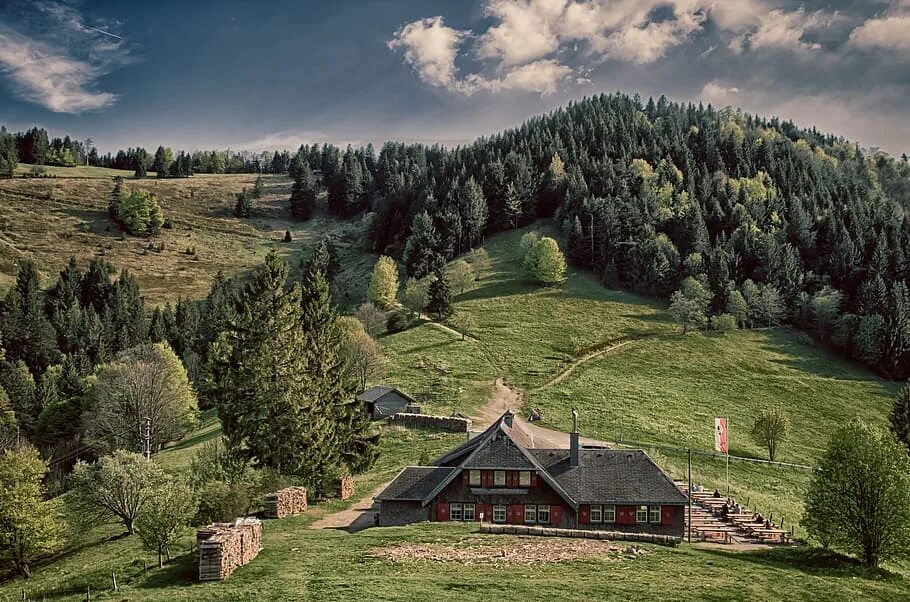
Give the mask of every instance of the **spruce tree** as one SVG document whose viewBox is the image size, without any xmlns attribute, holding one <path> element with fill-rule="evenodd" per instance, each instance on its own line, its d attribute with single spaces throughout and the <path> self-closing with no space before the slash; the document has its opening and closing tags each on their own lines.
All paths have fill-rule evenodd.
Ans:
<svg viewBox="0 0 910 602">
<path fill-rule="evenodd" d="M 312 216 L 316 203 L 316 182 L 314 174 L 310 168 L 305 162 L 296 167 L 290 200 L 290 204 L 291 214 L 294 219 L 303 220 L 308 220 Z"/>
<path fill-rule="evenodd" d="M 262 195 L 264 191 L 264 186 L 261 174 L 257 176 L 251 193 L 252 198 L 259 199 Z"/>
<path fill-rule="evenodd" d="M 430 283 L 428 292 L 429 301 L 426 307 L 426 311 L 437 320 L 443 320 L 452 315 L 453 311 L 451 300 L 451 294 L 449 284 L 442 269 L 435 272 L 435 279 Z"/>
<path fill-rule="evenodd" d="M 248 218 L 251 216 L 253 205 L 252 199 L 245 188 L 241 192 L 236 195 L 236 199 L 234 211 L 234 216 L 241 218 Z"/>
<path fill-rule="evenodd" d="M 903 444 L 910 448 L 910 384 L 905 383 L 900 390 L 894 402 L 890 416 L 890 423 L 892 431 Z"/>
</svg>

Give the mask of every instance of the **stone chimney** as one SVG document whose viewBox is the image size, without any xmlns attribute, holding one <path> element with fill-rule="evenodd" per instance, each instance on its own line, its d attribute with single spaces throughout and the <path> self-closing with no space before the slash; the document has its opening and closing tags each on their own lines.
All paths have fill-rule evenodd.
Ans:
<svg viewBox="0 0 910 602">
<path fill-rule="evenodd" d="M 572 431 L 570 434 L 570 467 L 579 467 L 579 435 L 577 425 L 577 421 L 578 415 L 577 410 L 573 407 L 572 414 Z"/>
</svg>

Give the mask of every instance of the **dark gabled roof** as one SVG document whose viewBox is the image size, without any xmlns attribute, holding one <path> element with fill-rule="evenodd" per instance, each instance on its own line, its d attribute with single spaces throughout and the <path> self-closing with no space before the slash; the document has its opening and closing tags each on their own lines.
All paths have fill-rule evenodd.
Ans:
<svg viewBox="0 0 910 602">
<path fill-rule="evenodd" d="M 375 499 L 393 501 L 421 501 L 454 471 L 458 470 L 450 467 L 408 467 L 403 470 L 397 476 Z"/>
<path fill-rule="evenodd" d="M 495 438 L 486 445 L 478 448 L 461 467 L 465 469 L 504 469 L 523 470 L 534 469 L 535 467 L 518 446 L 513 443 L 507 436 L 502 435 Z"/>
<path fill-rule="evenodd" d="M 531 449 L 531 453 L 578 503 L 643 504 L 682 504 L 688 501 L 686 497 L 643 450 L 593 449 L 581 449 L 579 453 L 579 467 L 570 467 L 569 450 L 557 449 Z"/>
<path fill-rule="evenodd" d="M 359 401 L 368 402 L 373 402 L 383 397 L 388 394 L 393 392 L 397 394 L 407 401 L 411 402 L 415 401 L 411 397 L 397 389 L 392 387 L 380 386 L 376 386 L 363 391 L 356 396 Z"/>
</svg>

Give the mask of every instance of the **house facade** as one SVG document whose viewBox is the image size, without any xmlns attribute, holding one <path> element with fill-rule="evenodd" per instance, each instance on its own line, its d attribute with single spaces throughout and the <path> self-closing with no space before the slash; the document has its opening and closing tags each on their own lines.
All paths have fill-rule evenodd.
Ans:
<svg viewBox="0 0 910 602">
<path fill-rule="evenodd" d="M 687 500 L 670 479 L 643 451 L 580 447 L 577 429 L 570 435 L 570 449 L 537 448 L 511 412 L 507 412 L 485 431 L 436 460 L 433 466 L 405 468 L 376 499 L 380 503 L 379 522 L 380 526 L 399 525 L 422 521 L 480 521 L 509 524 L 542 525 L 563 528 L 643 532 L 682 537 L 684 530 L 684 511 Z"/>
</svg>

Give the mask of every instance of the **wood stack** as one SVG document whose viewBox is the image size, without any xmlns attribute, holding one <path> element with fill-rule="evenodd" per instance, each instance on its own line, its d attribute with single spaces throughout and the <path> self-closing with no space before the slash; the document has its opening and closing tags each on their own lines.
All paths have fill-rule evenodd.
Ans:
<svg viewBox="0 0 910 602">
<path fill-rule="evenodd" d="M 290 487 L 268 494 L 264 498 L 264 515 L 268 518 L 275 518 L 279 519 L 288 516 L 299 514 L 306 511 L 308 506 L 307 499 L 307 489 L 303 487 Z"/>
<path fill-rule="evenodd" d="M 261 548 L 261 523 L 257 518 L 238 518 L 234 523 L 216 523 L 197 530 L 197 555 L 200 581 L 227 579 L 235 569 L 252 561 L 258 554 Z"/>
<path fill-rule="evenodd" d="M 339 479 L 337 483 L 336 496 L 343 500 L 350 498 L 354 494 L 355 488 L 354 476 L 346 476 Z"/>
</svg>

